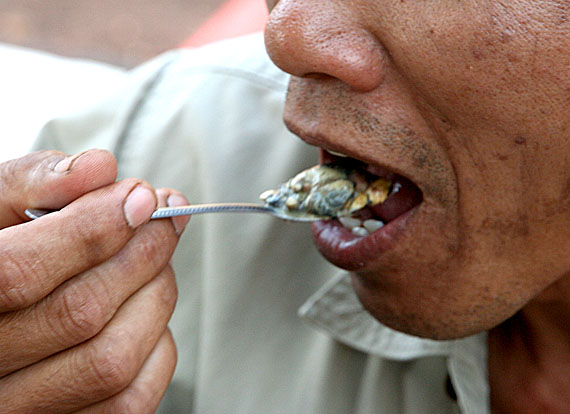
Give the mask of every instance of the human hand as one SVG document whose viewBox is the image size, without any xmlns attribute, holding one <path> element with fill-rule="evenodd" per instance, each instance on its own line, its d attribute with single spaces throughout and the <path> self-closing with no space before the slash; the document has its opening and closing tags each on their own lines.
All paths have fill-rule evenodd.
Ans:
<svg viewBox="0 0 570 414">
<path fill-rule="evenodd" d="M 187 218 L 148 221 L 155 206 L 188 204 L 178 192 L 165 189 L 155 191 L 140 180 L 128 179 L 116 183 L 116 162 L 108 152 L 93 150 L 68 159 L 58 152 L 40 152 L 0 165 L 0 402 L 0 413 L 134 412 L 139 413 L 154 412 L 170 380 L 176 361 L 176 349 L 167 325 L 176 301 L 176 283 L 169 262 Z M 61 211 L 27 223 L 22 211 L 29 207 L 58 209 L 66 206 Z"/>
</svg>

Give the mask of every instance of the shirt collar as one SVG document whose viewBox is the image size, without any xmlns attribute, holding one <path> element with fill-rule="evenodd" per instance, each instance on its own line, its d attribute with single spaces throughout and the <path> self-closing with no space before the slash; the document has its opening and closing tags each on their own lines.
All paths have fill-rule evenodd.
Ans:
<svg viewBox="0 0 570 414">
<path fill-rule="evenodd" d="M 396 331 L 381 324 L 363 308 L 352 288 L 349 273 L 341 272 L 331 279 L 309 299 L 299 310 L 299 316 L 304 320 L 324 331 L 337 340 L 360 351 L 388 359 L 402 361 L 433 356 L 448 356 L 448 371 L 457 394 L 460 407 L 464 413 L 481 413 L 488 412 L 488 399 L 486 334 L 481 334 L 457 340 L 439 341 L 419 338 Z"/>
</svg>

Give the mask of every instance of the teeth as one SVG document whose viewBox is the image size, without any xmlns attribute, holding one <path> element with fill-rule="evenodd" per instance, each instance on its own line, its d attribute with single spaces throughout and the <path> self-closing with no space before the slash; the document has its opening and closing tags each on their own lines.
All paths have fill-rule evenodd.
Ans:
<svg viewBox="0 0 570 414">
<path fill-rule="evenodd" d="M 363 221 L 357 218 L 348 216 L 342 216 L 338 218 L 341 224 L 346 228 L 351 230 L 353 234 L 363 237 L 368 235 L 384 226 L 383 222 L 379 220 L 370 219 Z"/>
<path fill-rule="evenodd" d="M 347 158 L 348 156 L 342 153 L 336 152 L 337 151 L 327 150 L 328 153 L 329 151 L 329 153 L 338 157 Z"/>
<path fill-rule="evenodd" d="M 399 192 L 402 186 L 399 182 L 393 184 L 392 191 L 390 192 L 395 193 Z"/>
<path fill-rule="evenodd" d="M 385 225 L 382 221 L 371 219 L 367 219 L 369 220 L 364 221 L 363 226 L 367 231 L 371 233 L 379 229 Z"/>
<path fill-rule="evenodd" d="M 366 193 L 371 204 L 374 205 L 383 203 L 387 198 L 389 194 L 389 190 L 391 185 L 391 182 L 381 178 L 372 183 L 367 189 Z"/>
<path fill-rule="evenodd" d="M 362 221 L 360 219 L 347 216 L 341 216 L 343 217 L 339 217 L 339 220 L 344 227 L 350 229 L 356 228 L 361 226 L 362 225 Z"/>
<path fill-rule="evenodd" d="M 352 233 L 355 235 L 362 237 L 368 236 L 369 234 L 368 230 L 362 227 L 355 227 L 353 228 L 352 229 Z"/>
</svg>

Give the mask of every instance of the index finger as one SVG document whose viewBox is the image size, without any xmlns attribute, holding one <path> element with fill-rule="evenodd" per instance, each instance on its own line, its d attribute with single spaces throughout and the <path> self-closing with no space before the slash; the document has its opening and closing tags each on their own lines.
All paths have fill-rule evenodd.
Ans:
<svg viewBox="0 0 570 414">
<path fill-rule="evenodd" d="M 105 261 L 117 253 L 133 235 L 137 227 L 148 221 L 156 206 L 156 196 L 154 190 L 140 180 L 128 179 L 86 194 L 63 209 L 34 221 L 0 230 L 0 312 L 24 308 L 40 300 L 66 280 Z"/>
<path fill-rule="evenodd" d="M 86 193 L 114 182 L 117 174 L 117 167 L 115 159 L 109 152 L 101 150 L 90 150 L 70 156 L 58 151 L 45 151 L 33 153 L 21 158 L 5 162 L 0 164 L 0 229 L 27 221 L 24 215 L 25 208 L 38 208 L 59 209 Z"/>
</svg>

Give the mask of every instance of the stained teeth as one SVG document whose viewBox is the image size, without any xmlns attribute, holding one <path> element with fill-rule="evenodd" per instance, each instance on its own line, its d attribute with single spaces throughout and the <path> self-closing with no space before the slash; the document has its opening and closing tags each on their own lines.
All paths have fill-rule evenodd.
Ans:
<svg viewBox="0 0 570 414">
<path fill-rule="evenodd" d="M 366 191 L 366 195 L 367 195 L 371 205 L 382 204 L 388 197 L 390 188 L 392 184 L 391 182 L 381 178 L 369 185 Z"/>
<path fill-rule="evenodd" d="M 379 229 L 385 225 L 382 221 L 371 219 L 367 219 L 369 220 L 364 221 L 363 226 L 367 231 L 371 233 Z"/>
<path fill-rule="evenodd" d="M 360 219 L 347 216 L 343 216 L 338 218 L 340 219 L 339 220 L 344 227 L 351 229 L 362 226 L 362 222 Z"/>
<path fill-rule="evenodd" d="M 352 233 L 355 235 L 362 237 L 368 236 L 369 234 L 368 230 L 362 227 L 355 227 L 353 228 L 352 229 Z"/>
</svg>

